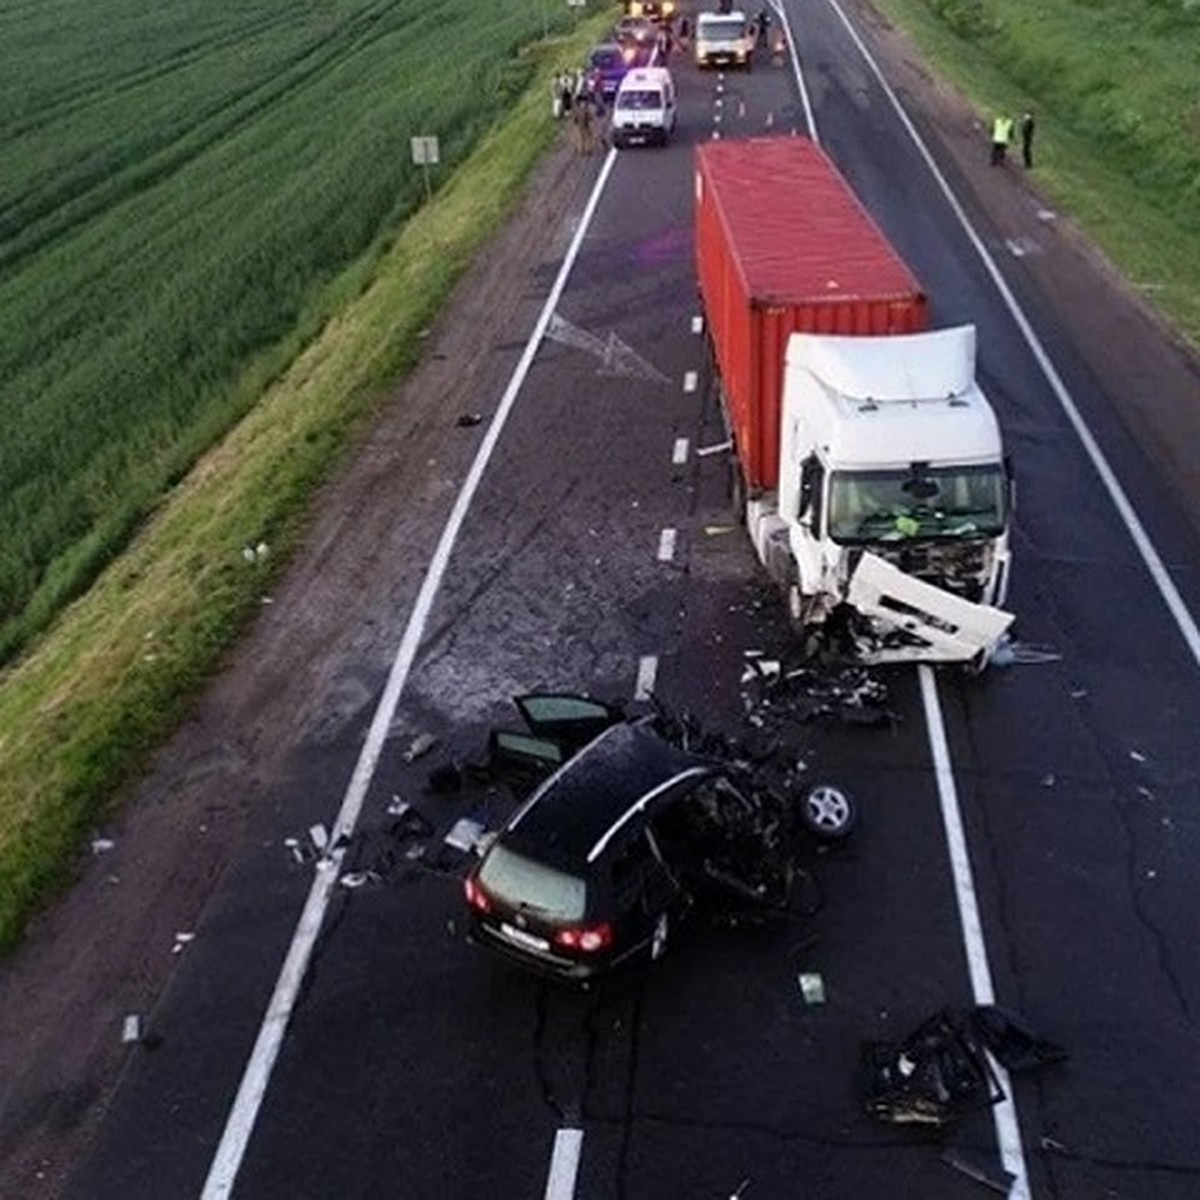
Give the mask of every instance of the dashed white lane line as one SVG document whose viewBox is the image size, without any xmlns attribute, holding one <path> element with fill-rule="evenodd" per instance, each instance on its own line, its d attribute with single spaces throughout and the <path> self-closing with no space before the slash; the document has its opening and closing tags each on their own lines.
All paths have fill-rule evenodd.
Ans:
<svg viewBox="0 0 1200 1200">
<path fill-rule="evenodd" d="M 676 548 L 677 532 L 676 528 L 664 528 L 660 534 L 657 556 L 659 562 L 669 562 L 673 560 Z"/>
<path fill-rule="evenodd" d="M 685 438 L 676 438 L 674 444 L 672 454 L 672 465 L 682 465 L 687 462 L 689 450 L 689 439 Z"/>
<path fill-rule="evenodd" d="M 658 663 L 658 656 L 643 656 L 639 660 L 634 696 L 635 700 L 649 700 L 654 692 Z"/>
<path fill-rule="evenodd" d="M 917 668 L 934 769 L 974 1002 L 978 1006 L 995 1004 L 994 991 L 970 860 L 934 673 L 930 666 L 922 665 Z M 1003 1166 L 1017 1178 L 1009 1194 L 1012 1200 L 1030 1200 L 1028 1178 L 1015 1102 L 1007 1073 L 993 1060 L 993 1066 L 1006 1097 L 992 1110 Z"/>
<path fill-rule="evenodd" d="M 545 1193 L 544 1200 L 573 1200 L 582 1148 L 583 1130 L 576 1128 L 565 1128 L 557 1130 Z"/>
<path fill-rule="evenodd" d="M 201 1200 L 224 1200 L 232 1194 L 278 1055 L 334 890 L 349 840 L 356 826 L 432 610 L 470 506 L 562 294 L 615 163 L 618 151 L 610 148 L 553 285 L 527 343 L 507 385 L 452 508 L 416 598 L 334 825 L 328 854 L 322 858 L 290 944 L 203 1188 Z"/>
<path fill-rule="evenodd" d="M 700 335 L 704 330 L 704 319 L 702 315 L 694 315 L 691 319 L 691 330 L 693 334 Z"/>
<path fill-rule="evenodd" d="M 683 389 L 684 393 L 691 393 L 695 391 L 698 385 L 698 373 L 692 369 L 684 373 L 683 384 Z"/>
</svg>

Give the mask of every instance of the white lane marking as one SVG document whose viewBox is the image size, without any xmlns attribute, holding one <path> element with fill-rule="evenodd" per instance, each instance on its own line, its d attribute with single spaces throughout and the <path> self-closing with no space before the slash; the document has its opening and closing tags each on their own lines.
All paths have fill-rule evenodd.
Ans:
<svg viewBox="0 0 1200 1200">
<path fill-rule="evenodd" d="M 675 439 L 672 455 L 672 465 L 682 465 L 687 462 L 689 447 L 689 439 L 683 437 Z"/>
<path fill-rule="evenodd" d="M 658 662 L 657 656 L 643 656 L 639 660 L 634 696 L 634 700 L 648 700 L 654 692 Z"/>
<path fill-rule="evenodd" d="M 863 42 L 836 0 L 828 0 L 852 38 L 889 100 L 982 262 L 1077 435 L 1128 531 L 1147 569 L 1195 661 L 1200 665 L 1200 631 L 1128 497 L 1052 362 L 992 257 L 971 224 L 964 210 L 915 127 Z"/>
<path fill-rule="evenodd" d="M 705 447 L 697 448 L 696 453 L 698 457 L 705 457 L 732 450 L 732 442 L 728 440 L 721 443 L 711 445 Z"/>
<path fill-rule="evenodd" d="M 797 44 L 793 36 L 786 9 L 781 6 L 775 8 L 777 19 L 781 21 L 786 33 L 788 51 L 797 85 L 801 98 L 810 139 L 819 146 L 820 139 L 809 95 L 800 66 Z"/>
<path fill-rule="evenodd" d="M 691 332 L 698 335 L 704 332 L 704 320 L 703 315 L 694 315 L 691 319 Z"/>
<path fill-rule="evenodd" d="M 660 534 L 657 556 L 657 560 L 661 562 L 669 562 L 673 560 L 676 548 L 677 532 L 676 528 L 664 528 Z"/>
<path fill-rule="evenodd" d="M 965 836 L 934 673 L 929 665 L 920 665 L 918 669 L 921 692 L 964 944 L 966 951 L 973 998 L 976 1005 L 994 1004 L 994 990 L 979 911 L 970 858 Z M 992 1109 L 1003 1164 L 1016 1178 L 1009 1195 L 1012 1200 L 1028 1200 L 1030 1191 L 1014 1095 L 1006 1071 L 993 1061 L 993 1066 L 1007 1098 Z"/>
<path fill-rule="evenodd" d="M 557 1131 L 554 1144 L 544 1200 L 573 1200 L 582 1148 L 583 1130 L 576 1128 L 564 1128 Z"/>
<path fill-rule="evenodd" d="M 205 1183 L 201 1200 L 224 1200 L 231 1195 L 276 1060 L 345 856 L 344 834 L 348 840 L 355 827 L 439 589 L 469 507 L 559 301 L 617 157 L 616 149 L 609 150 L 577 229 L 528 342 L 514 370 L 453 507 L 420 588 L 336 820 L 330 853 L 319 865 Z"/>
<path fill-rule="evenodd" d="M 683 389 L 684 393 L 691 393 L 696 390 L 698 383 L 698 373 L 692 369 L 684 373 L 683 384 Z"/>
</svg>

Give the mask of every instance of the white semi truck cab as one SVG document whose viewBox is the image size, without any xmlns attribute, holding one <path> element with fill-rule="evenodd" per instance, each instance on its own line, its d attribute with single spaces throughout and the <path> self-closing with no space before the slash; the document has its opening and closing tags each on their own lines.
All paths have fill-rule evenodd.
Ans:
<svg viewBox="0 0 1200 1200">
<path fill-rule="evenodd" d="M 929 661 L 986 661 L 1014 619 L 1002 610 L 1009 578 L 1009 535 L 1013 490 L 996 417 L 975 379 L 975 329 L 967 326 L 928 333 L 877 338 L 794 334 L 788 340 L 782 396 L 778 490 L 749 499 L 746 519 L 758 552 L 771 574 L 788 581 L 792 617 L 805 628 L 820 627 L 837 611 L 849 616 L 858 655 L 864 662 Z"/>
</svg>

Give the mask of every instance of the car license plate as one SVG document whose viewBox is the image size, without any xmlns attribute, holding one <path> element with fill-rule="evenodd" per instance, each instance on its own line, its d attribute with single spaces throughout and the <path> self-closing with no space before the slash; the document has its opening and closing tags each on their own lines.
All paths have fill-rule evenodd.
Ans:
<svg viewBox="0 0 1200 1200">
<path fill-rule="evenodd" d="M 501 923 L 500 928 L 501 932 L 507 939 L 515 944 L 536 952 L 543 953 L 547 952 L 550 946 L 548 941 L 505 923 Z"/>
</svg>

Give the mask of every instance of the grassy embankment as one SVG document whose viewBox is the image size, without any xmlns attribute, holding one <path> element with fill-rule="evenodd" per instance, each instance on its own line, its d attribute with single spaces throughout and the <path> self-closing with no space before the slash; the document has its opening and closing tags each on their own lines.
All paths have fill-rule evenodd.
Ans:
<svg viewBox="0 0 1200 1200">
<path fill-rule="evenodd" d="M 1027 107 L 1036 112 L 1035 179 L 1043 193 L 1087 230 L 1125 277 L 1139 287 L 1195 348 L 1200 348 L 1200 30 L 1200 2 L 1193 0 L 874 0 L 875 6 L 912 34 L 931 63 L 973 101 L 986 121 L 998 110 L 1018 115 Z"/>
<path fill-rule="evenodd" d="M 51 43 L 34 24 L 84 12 L 60 0 L 36 9 L 0 9 L 0 33 L 23 36 L 21 61 L 30 89 L 49 73 L 70 81 L 40 103 L 17 105 L 19 90 L 4 84 L 0 258 L 0 419 L 0 595 L 7 651 L 55 621 L 0 678 L 0 948 L 12 944 L 32 908 L 67 877 L 72 856 L 115 790 L 170 727 L 260 598 L 302 526 L 306 499 L 338 460 L 353 431 L 415 358 L 418 336 L 481 244 L 508 216 L 531 169 L 557 132 L 548 118 L 549 75 L 581 55 L 600 18 L 521 54 L 517 48 L 541 37 L 543 16 L 535 4 L 500 4 L 481 22 L 473 0 L 447 0 L 433 21 L 404 19 L 404 4 L 343 0 L 293 19 L 286 1 L 149 8 L 130 0 L 92 5 L 75 23 L 113 46 L 57 64 L 33 61 Z M 440 135 L 445 186 L 417 212 L 424 185 L 408 158 L 408 137 L 421 132 Z M 264 541 L 272 548 L 268 562 L 249 567 L 240 549 Z M 158 40 L 155 54 L 138 54 L 137 44 Z"/>
</svg>

